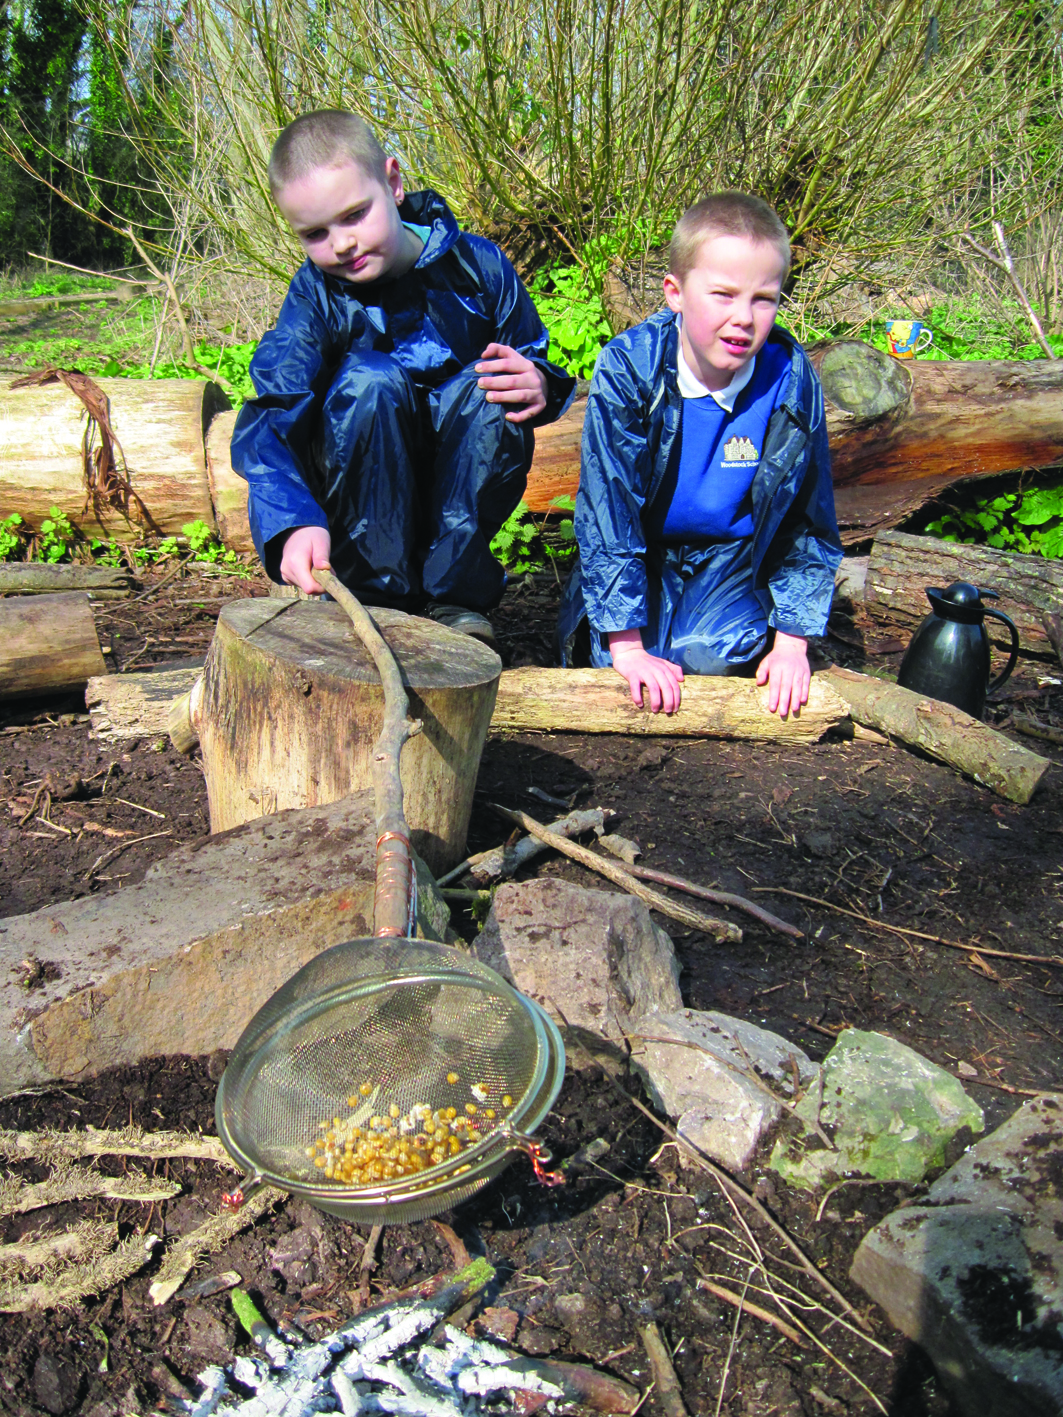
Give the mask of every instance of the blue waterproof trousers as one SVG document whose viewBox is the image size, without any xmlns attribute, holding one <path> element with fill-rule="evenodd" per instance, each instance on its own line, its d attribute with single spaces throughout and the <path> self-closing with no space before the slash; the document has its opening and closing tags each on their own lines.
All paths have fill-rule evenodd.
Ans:
<svg viewBox="0 0 1063 1417">
<path fill-rule="evenodd" d="M 651 545 L 646 554 L 648 623 L 642 630 L 643 645 L 649 653 L 680 665 L 686 673 L 701 675 L 729 675 L 746 673 L 767 646 L 770 593 L 754 589 L 750 540 L 737 540 L 698 547 Z M 559 617 L 562 646 L 571 645 L 583 611 L 578 567 L 567 585 Z M 604 636 L 590 628 L 590 663 L 595 667 L 610 667 L 613 661 Z M 572 650 L 566 651 L 564 661 L 572 663 Z"/>
<path fill-rule="evenodd" d="M 367 602 L 417 610 L 428 598 L 486 611 L 497 605 L 506 584 L 505 571 L 490 552 L 489 542 L 522 498 L 534 448 L 534 435 L 527 425 L 506 422 L 508 405 L 488 402 L 471 365 L 434 388 L 418 386 L 394 356 L 374 351 L 354 351 L 342 361 L 325 397 L 311 459 L 316 484 L 310 488 L 326 516 L 332 540 L 331 561 L 339 578 Z"/>
</svg>

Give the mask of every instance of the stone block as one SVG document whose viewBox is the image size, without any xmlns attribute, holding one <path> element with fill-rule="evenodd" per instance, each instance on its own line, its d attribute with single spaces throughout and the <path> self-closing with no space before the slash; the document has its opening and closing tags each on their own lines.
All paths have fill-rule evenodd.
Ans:
<svg viewBox="0 0 1063 1417">
<path fill-rule="evenodd" d="M 895 1211 L 865 1236 L 854 1259 L 850 1276 L 883 1308 L 895 1326 L 926 1350 L 964 1417 L 1059 1417 L 1063 1412 L 1063 1196 L 1063 1095 L 1047 1094 L 1030 1101 L 997 1130 L 970 1148 L 930 1189 L 925 1203 Z"/>
<path fill-rule="evenodd" d="M 823 1086 L 809 1091 L 795 1109 L 799 1118 L 811 1123 L 817 1118 L 835 1143 L 831 1151 L 813 1134 L 777 1141 L 769 1165 L 787 1181 L 811 1190 L 849 1176 L 916 1183 L 932 1168 L 948 1163 L 950 1150 L 966 1130 L 968 1138 L 984 1131 L 984 1115 L 953 1076 L 905 1045 L 882 1034 L 849 1029 L 842 1033 L 823 1063 Z"/>
<path fill-rule="evenodd" d="M 324 807 L 285 811 L 183 847 L 152 866 L 140 883 L 112 893 L 95 895 L 0 921 L 0 1096 L 54 1080 L 81 1078 L 152 1055 L 201 1054 L 232 1047 L 247 1022 L 272 993 L 313 956 L 334 944 L 371 933 L 374 875 L 375 812 L 368 790 Z M 441 939 L 449 916 L 425 867 L 419 865 L 420 932 Z M 39 986 L 28 990 L 19 983 L 21 961 L 28 958 L 40 962 Z"/>
<path fill-rule="evenodd" d="M 486 925 L 473 946 L 475 955 L 548 1010 L 564 1031 L 567 1026 L 594 1051 L 601 1042 L 621 1049 L 636 1017 L 680 1010 L 679 968 L 671 938 L 653 923 L 646 906 L 632 896 L 583 889 L 553 877 L 504 885 L 497 891 Z M 569 1053 L 569 1063 L 579 1069 L 587 1060 L 578 1047 Z"/>
<path fill-rule="evenodd" d="M 676 1122 L 678 1131 L 692 1144 L 730 1170 L 741 1171 L 747 1167 L 759 1142 L 786 1110 L 771 1094 L 793 1097 L 795 1067 L 803 1091 L 816 1078 L 817 1067 L 798 1046 L 769 1031 L 720 1013 L 685 1010 L 640 1020 L 632 1040 L 632 1063 L 645 1080 L 652 1101 Z"/>
</svg>

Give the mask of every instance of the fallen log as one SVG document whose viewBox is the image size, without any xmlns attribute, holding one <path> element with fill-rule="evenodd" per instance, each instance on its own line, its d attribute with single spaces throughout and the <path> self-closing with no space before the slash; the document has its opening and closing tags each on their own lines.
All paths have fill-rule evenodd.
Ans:
<svg viewBox="0 0 1063 1417">
<path fill-rule="evenodd" d="M 340 605 L 318 600 L 251 598 L 229 603 L 222 609 L 196 701 L 194 726 L 200 738 L 213 833 L 286 808 L 324 805 L 369 786 L 384 702 L 380 676 Z M 401 775 L 413 845 L 437 876 L 463 858 L 478 764 L 490 720 L 500 666 L 498 656 L 477 641 L 422 618 L 376 608 L 371 615 L 398 660 L 414 717 L 423 721 L 423 731 L 411 738 L 402 753 Z"/>
<path fill-rule="evenodd" d="M 0 562 L 0 595 L 28 595 L 80 590 L 88 592 L 91 600 L 123 598 L 131 593 L 133 578 L 125 568 L 75 565 L 58 565 L 36 562 Z"/>
<path fill-rule="evenodd" d="M 823 678 L 846 704 L 855 721 L 901 741 L 950 766 L 1011 801 L 1027 804 L 1051 763 L 955 707 L 899 687 L 893 683 L 834 666 L 813 678 Z"/>
<path fill-rule="evenodd" d="M 758 687 L 753 679 L 687 676 L 683 684 L 682 707 L 674 714 L 652 713 L 633 704 L 626 683 L 611 669 L 568 669 L 526 668 L 502 672 L 491 727 L 492 731 L 537 731 L 735 738 L 803 744 L 818 742 L 828 730 L 841 724 L 849 716 L 846 705 L 820 675 L 813 676 L 808 703 L 796 714 L 783 719 L 767 710 L 767 687 Z"/>
<path fill-rule="evenodd" d="M 1041 619 L 1048 638 L 1062 666 L 1063 664 L 1063 613 L 1045 613 Z"/>
<path fill-rule="evenodd" d="M 131 499 L 128 515 L 109 503 L 105 495 L 89 496 L 83 464 L 84 409 L 81 401 L 61 383 L 0 391 L 0 517 L 18 512 L 30 527 L 37 527 L 55 505 L 84 534 L 135 541 L 146 530 L 177 535 L 185 523 L 196 520 L 215 525 L 203 452 L 206 429 L 213 413 L 229 403 L 219 386 L 205 381 L 177 379 L 157 380 L 101 379 L 97 383 L 109 399 L 112 428 L 123 453 L 135 499 Z"/>
<path fill-rule="evenodd" d="M 88 597 L 83 591 L 0 599 L 0 700 L 27 698 L 49 693 L 82 690 L 91 677 L 104 674 L 105 666 Z"/>
<path fill-rule="evenodd" d="M 236 411 L 230 410 L 218 414 L 211 422 L 206 436 L 206 465 L 212 503 L 219 535 L 226 547 L 241 552 L 251 552 L 255 550 L 248 517 L 248 483 L 233 470 L 230 457 L 230 445 L 237 415 Z"/>
<path fill-rule="evenodd" d="M 844 543 L 853 544 L 891 526 L 955 483 L 1024 467 L 1046 467 L 1063 461 L 1063 361 L 898 361 L 859 341 L 836 341 L 809 350 L 824 387 L 837 513 Z M 578 400 L 561 420 L 536 432 L 536 451 L 524 500 L 532 511 L 545 512 L 557 496 L 574 496 L 578 488 L 581 435 L 586 399 Z"/>
<path fill-rule="evenodd" d="M 946 587 L 958 579 L 999 593 L 999 608 L 1013 619 L 1019 632 L 1021 650 L 1050 655 L 1053 651 L 1044 616 L 1063 612 L 1063 561 L 983 546 L 960 544 L 887 530 L 875 537 L 864 583 L 864 606 L 879 625 L 909 635 L 931 610 L 924 590 L 929 586 Z M 1006 648 L 1010 643 L 1009 633 L 1000 623 L 988 618 L 985 623 L 991 640 Z"/>
<path fill-rule="evenodd" d="M 157 738 L 170 732 L 171 706 L 178 697 L 188 693 L 202 673 L 203 660 L 194 664 L 137 673 L 105 675 L 91 678 L 86 687 L 86 701 L 95 737 L 102 742 L 132 738 Z M 189 751 L 191 743 L 181 751 Z"/>
</svg>

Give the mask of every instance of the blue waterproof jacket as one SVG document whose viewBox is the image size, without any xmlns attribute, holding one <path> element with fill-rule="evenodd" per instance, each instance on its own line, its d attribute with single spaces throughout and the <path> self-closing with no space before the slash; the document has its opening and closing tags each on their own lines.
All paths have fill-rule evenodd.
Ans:
<svg viewBox="0 0 1063 1417">
<path fill-rule="evenodd" d="M 583 432 L 581 474 L 574 521 L 580 552 L 579 587 L 566 596 L 558 628 L 560 645 L 566 652 L 583 614 L 601 634 L 647 625 L 647 544 L 642 513 L 651 506 L 677 448 L 683 402 L 677 382 L 677 315 L 666 310 L 623 333 L 607 344 L 598 361 L 588 401 Z M 752 564 L 755 587 L 771 594 L 770 624 L 782 632 L 805 637 L 824 633 L 831 606 L 835 571 L 842 554 L 836 523 L 822 388 L 803 349 L 787 332 L 775 326 L 769 339 L 782 343 L 791 354 L 791 375 L 769 423 L 751 491 L 753 506 Z"/>
<path fill-rule="evenodd" d="M 575 381 L 546 359 L 550 338 L 525 288 L 504 253 L 491 241 L 462 232 L 444 200 L 431 190 L 409 194 L 399 210 L 402 221 L 431 230 L 415 266 L 399 280 L 358 285 L 326 274 L 307 259 L 293 278 L 274 329 L 262 338 L 249 368 L 258 396 L 245 404 L 237 419 L 231 444 L 232 467 L 249 482 L 249 518 L 256 549 L 268 571 L 275 576 L 280 550 L 269 551 L 271 541 L 297 526 L 327 526 L 327 518 L 312 490 L 316 484 L 312 455 L 322 404 L 342 359 L 358 350 L 389 354 L 403 366 L 418 389 L 432 390 L 477 360 L 490 342 L 506 343 L 533 361 L 547 377 L 548 402 L 532 426 L 551 423 L 565 411 L 575 391 Z"/>
</svg>

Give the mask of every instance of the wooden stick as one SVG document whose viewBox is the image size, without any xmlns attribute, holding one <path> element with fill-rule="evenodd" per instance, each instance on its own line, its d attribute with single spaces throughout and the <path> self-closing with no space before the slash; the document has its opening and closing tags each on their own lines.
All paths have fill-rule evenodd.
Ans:
<svg viewBox="0 0 1063 1417">
<path fill-rule="evenodd" d="M 499 878 L 508 878 L 531 859 L 549 849 L 549 844 L 532 837 L 524 837 L 510 849 L 504 845 L 479 852 L 467 858 L 438 879 L 437 885 L 442 888 L 470 871 L 480 885 Z M 567 837 L 577 836 L 593 830 L 604 830 L 607 818 L 613 814 L 598 808 L 575 811 L 549 824 L 549 830 Z"/>
<path fill-rule="evenodd" d="M 805 931 L 773 915 L 742 896 L 702 886 L 671 874 L 635 864 L 629 864 L 625 867 L 631 874 L 641 879 L 649 880 L 712 902 L 744 911 L 771 929 L 799 940 L 805 938 Z"/>
<path fill-rule="evenodd" d="M 707 1278 L 701 1276 L 696 1283 L 696 1287 L 708 1291 L 718 1298 L 773 1326 L 798 1347 L 805 1348 L 809 1346 L 800 1333 L 785 1321 L 748 1299 L 742 1299 L 739 1295 Z"/>
<path fill-rule="evenodd" d="M 413 867 L 399 766 L 401 751 L 406 741 L 420 730 L 421 724 L 409 718 L 409 704 L 398 663 L 367 611 L 327 566 L 314 571 L 315 580 L 343 607 L 379 671 L 386 701 L 381 731 L 374 748 L 372 771 L 376 806 L 377 854 L 374 917 L 374 935 L 386 937 L 402 937 L 409 934 L 413 883 Z"/>
<path fill-rule="evenodd" d="M 966 944 L 928 933 L 894 925 L 837 905 L 827 900 L 780 887 L 753 887 L 758 892 L 787 895 L 858 920 L 871 927 L 901 935 L 921 939 L 970 954 L 974 953 L 1012 961 L 1039 964 L 1055 967 L 1063 967 L 1063 956 L 1042 956 L 1005 951 L 982 946 L 978 944 Z"/>
<path fill-rule="evenodd" d="M 688 1417 L 687 1409 L 682 1398 L 680 1386 L 669 1351 L 655 1322 L 651 1322 L 638 1330 L 652 1368 L 657 1393 L 666 1417 Z"/>
<path fill-rule="evenodd" d="M 491 803 L 494 810 L 523 827 L 527 832 L 604 877 L 640 899 L 649 907 L 689 927 L 712 935 L 720 942 L 740 942 L 743 938 L 741 929 L 731 923 L 708 916 L 679 904 L 658 892 L 644 886 L 625 869 L 549 829 L 522 811 L 510 809 Z"/>
</svg>

